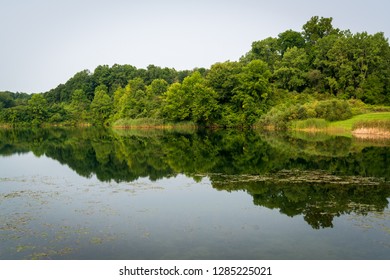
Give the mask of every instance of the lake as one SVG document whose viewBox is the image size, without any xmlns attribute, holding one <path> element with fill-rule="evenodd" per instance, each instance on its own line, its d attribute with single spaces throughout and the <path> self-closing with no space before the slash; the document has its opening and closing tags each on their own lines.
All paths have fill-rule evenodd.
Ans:
<svg viewBox="0 0 390 280">
<path fill-rule="evenodd" d="M 300 133 L 290 134 L 262 133 L 254 131 L 224 130 L 213 131 L 107 130 L 93 128 L 75 129 L 0 129 L 0 259 L 170 259 L 390 259 L 390 143 L 386 140 L 361 140 L 349 137 Z"/>
</svg>

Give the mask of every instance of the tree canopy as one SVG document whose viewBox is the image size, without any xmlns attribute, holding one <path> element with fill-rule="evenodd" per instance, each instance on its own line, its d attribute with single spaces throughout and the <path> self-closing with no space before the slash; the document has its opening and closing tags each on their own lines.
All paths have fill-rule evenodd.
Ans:
<svg viewBox="0 0 390 280">
<path fill-rule="evenodd" d="M 347 30 L 341 30 L 333 26 L 333 19 L 315 16 L 303 25 L 301 31 L 289 30 L 280 33 L 276 38 L 270 37 L 252 43 L 250 50 L 237 61 L 216 62 L 209 69 L 201 68 L 180 71 L 170 68 L 150 65 L 145 69 L 138 69 L 131 65 L 100 65 L 92 72 L 84 70 L 77 73 L 62 85 L 43 93 L 31 95 L 7 92 L 0 92 L 0 123 L 15 124 L 28 124 L 57 123 L 74 124 L 84 122 L 100 125 L 112 125 L 121 120 L 159 119 L 165 122 L 178 122 L 185 121 L 207 126 L 251 126 L 267 114 L 275 112 L 275 108 L 288 108 L 292 110 L 317 106 L 304 103 L 334 99 L 341 100 L 358 100 L 370 105 L 390 105 L 390 48 L 388 40 L 382 32 L 371 34 L 364 32 L 354 34 Z M 314 114 L 304 114 L 294 111 L 287 119 L 307 117 Z"/>
</svg>

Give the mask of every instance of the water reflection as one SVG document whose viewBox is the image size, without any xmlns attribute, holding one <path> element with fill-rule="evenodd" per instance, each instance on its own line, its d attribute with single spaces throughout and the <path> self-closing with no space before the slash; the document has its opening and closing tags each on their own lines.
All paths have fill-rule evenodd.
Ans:
<svg viewBox="0 0 390 280">
<path fill-rule="evenodd" d="M 351 138 L 322 135 L 296 135 L 262 134 L 252 131 L 200 131 L 196 132 L 138 131 L 108 131 L 90 128 L 84 129 L 56 129 L 0 130 L 0 240 L 2 245 L 0 259 L 48 258 L 65 259 L 311 259 L 388 259 L 390 224 L 389 213 L 390 182 L 389 145 L 384 142 L 362 142 Z"/>
<path fill-rule="evenodd" d="M 388 202 L 387 198 L 390 197 L 390 186 L 374 180 L 366 180 L 359 178 L 354 182 L 354 178 L 348 177 L 331 176 L 318 172 L 285 171 L 284 171 L 265 178 L 261 176 L 229 176 L 229 179 L 224 176 L 213 176 L 210 178 L 215 189 L 231 191 L 243 190 L 252 196 L 254 204 L 272 209 L 279 209 L 280 213 L 284 214 L 290 217 L 303 215 L 305 221 L 314 229 L 333 227 L 333 222 L 334 218 L 346 214 L 351 214 L 366 215 L 370 212 L 383 212 L 388 206 Z"/>
<path fill-rule="evenodd" d="M 132 181 L 140 177 L 148 177 L 153 180 L 181 173 L 191 176 L 201 173 L 219 173 L 231 175 L 244 174 L 262 174 L 285 170 L 322 170 L 332 174 L 381 178 L 390 180 L 390 144 L 355 141 L 346 137 L 333 137 L 317 140 L 310 135 L 305 139 L 294 136 L 271 134 L 260 134 L 253 131 L 219 131 L 215 132 L 205 131 L 197 133 L 172 133 L 161 131 L 108 131 L 89 128 L 90 129 L 50 129 L 28 130 L 0 130 L 0 155 L 8 155 L 32 151 L 36 156 L 45 155 L 67 165 L 81 175 L 87 177 L 95 173 L 101 181 Z"/>
<path fill-rule="evenodd" d="M 184 133 L 161 131 L 110 131 L 90 128 L 86 129 L 58 129 L 16 130 L 0 130 L 0 155 L 4 156 L 31 151 L 37 156 L 44 155 L 70 167 L 80 175 L 88 178 L 95 174 L 100 181 L 131 182 L 140 178 L 146 177 L 153 181 L 183 173 L 199 182 L 204 176 L 210 178 L 212 187 L 219 190 L 232 191 L 244 190 L 253 197 L 253 204 L 277 210 L 288 216 L 303 215 L 305 221 L 314 229 L 333 227 L 333 218 L 346 214 L 354 213 L 364 215 L 371 211 L 383 211 L 388 205 L 387 199 L 390 195 L 390 149 L 386 142 L 364 142 L 345 137 L 297 134 L 293 135 L 263 134 L 252 131 L 225 130 L 221 131 L 204 131 Z"/>
</svg>

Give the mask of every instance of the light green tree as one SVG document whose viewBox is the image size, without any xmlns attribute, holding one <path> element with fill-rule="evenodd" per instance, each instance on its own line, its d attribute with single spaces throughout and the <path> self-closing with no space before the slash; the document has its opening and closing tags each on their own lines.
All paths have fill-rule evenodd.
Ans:
<svg viewBox="0 0 390 280">
<path fill-rule="evenodd" d="M 82 89 L 76 89 L 72 94 L 71 98 L 71 102 L 68 108 L 68 110 L 70 113 L 72 120 L 78 122 L 83 122 L 88 120 L 89 114 L 89 106 L 91 102 L 90 102 L 85 93 Z"/>
<path fill-rule="evenodd" d="M 178 83 L 171 85 L 166 93 L 162 95 L 163 103 L 163 115 L 168 119 L 174 121 L 187 121 L 191 120 L 202 125 L 208 125 L 215 119 L 218 111 L 217 95 L 213 89 L 207 86 L 206 80 L 202 77 L 200 73 L 196 71 L 192 75 L 185 78 L 182 84 Z"/>
<path fill-rule="evenodd" d="M 93 100 L 90 106 L 91 110 L 91 114 L 92 120 L 93 123 L 100 126 L 107 125 L 107 122 L 110 116 L 112 109 L 112 101 L 110 97 L 107 93 L 107 87 L 104 85 L 99 85 L 95 90 L 95 95 Z"/>
</svg>

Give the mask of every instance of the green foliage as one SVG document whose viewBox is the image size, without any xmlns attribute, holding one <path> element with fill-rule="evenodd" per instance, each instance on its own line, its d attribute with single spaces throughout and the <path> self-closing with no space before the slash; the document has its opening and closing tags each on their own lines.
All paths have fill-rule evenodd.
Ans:
<svg viewBox="0 0 390 280">
<path fill-rule="evenodd" d="M 40 125 L 47 119 L 48 115 L 48 108 L 46 99 L 40 94 L 34 94 L 28 102 L 28 110 L 30 114 L 32 117 L 32 124 L 35 125 Z"/>
<path fill-rule="evenodd" d="M 372 110 L 365 104 L 374 105 L 377 110 L 389 110 L 385 105 L 390 105 L 390 46 L 387 38 L 380 32 L 372 35 L 365 32 L 353 34 L 349 31 L 341 31 L 332 25 L 332 18 L 314 16 L 302 26 L 302 33 L 291 29 L 280 33 L 277 38 L 270 37 L 252 43 L 251 49 L 237 61 L 229 61 L 213 64 L 210 69 L 200 68 L 178 71 L 174 69 L 150 65 L 145 69 L 139 69 L 130 65 L 100 65 L 92 72 L 85 70 L 77 73 L 66 82 L 47 92 L 39 94 L 42 98 L 20 93 L 0 92 L 0 123 L 8 123 L 20 125 L 51 123 L 76 125 L 82 123 L 92 123 L 105 126 L 118 120 L 153 119 L 172 122 L 190 121 L 203 126 L 239 127 L 256 125 L 286 128 L 291 120 L 303 120 L 309 118 L 323 118 L 330 121 L 345 119 L 357 114 Z"/>
<path fill-rule="evenodd" d="M 276 129 L 285 129 L 288 127 L 288 123 L 295 120 L 302 120 L 311 119 L 307 122 L 301 122 L 302 126 L 309 125 L 315 119 L 324 119 L 328 121 L 344 120 L 352 117 L 352 113 L 350 104 L 346 100 L 331 99 L 329 100 L 307 102 L 302 104 L 299 100 L 289 105 L 283 104 L 274 107 L 266 114 L 261 117 L 256 124 L 257 127 L 272 127 Z"/>
<path fill-rule="evenodd" d="M 283 56 L 286 51 L 294 47 L 299 48 L 304 48 L 305 46 L 305 39 L 303 38 L 301 33 L 296 31 L 290 30 L 286 30 L 288 31 L 283 32 L 278 35 L 278 44 L 280 48 L 281 55 Z"/>
<path fill-rule="evenodd" d="M 372 147 L 359 148 L 360 142 L 347 137 L 331 137 L 319 139 L 313 135 L 297 137 L 281 134 L 259 134 L 252 131 L 225 130 L 197 133 L 184 133 L 160 131 L 155 134 L 148 131 L 125 130 L 113 131 L 94 128 L 80 129 L 14 129 L 0 130 L 0 155 L 7 155 L 31 151 L 36 154 L 44 154 L 48 157 L 68 166 L 81 176 L 90 177 L 94 174 L 100 181 L 131 182 L 144 177 L 154 180 L 182 173 L 199 181 L 199 174 L 207 174 L 213 188 L 226 191 L 244 191 L 253 197 L 253 204 L 272 209 L 276 208 L 289 217 L 300 215 L 311 226 L 316 229 L 331 227 L 333 219 L 343 214 L 355 213 L 361 215 L 366 215 L 371 211 L 380 212 L 388 207 L 390 169 L 387 159 L 390 151 L 388 147 Z"/>
<path fill-rule="evenodd" d="M 142 127 L 154 127 L 163 126 L 164 122 L 160 119 L 143 118 L 140 118 L 136 119 L 120 119 L 116 121 L 113 123 L 113 127 L 120 128 Z"/>
<path fill-rule="evenodd" d="M 218 110 L 217 95 L 214 90 L 209 87 L 206 82 L 199 72 L 195 72 L 190 76 L 185 78 L 182 84 L 178 83 L 171 85 L 166 93 L 162 96 L 163 102 L 163 114 L 168 120 L 175 121 L 186 121 L 190 120 L 200 124 L 207 125 L 214 121 Z"/>
<path fill-rule="evenodd" d="M 15 104 L 15 102 L 12 96 L 12 93 L 10 92 L 0 92 L 0 109 L 13 107 Z"/>
<path fill-rule="evenodd" d="M 188 77 L 183 81 L 183 86 L 185 90 L 189 93 L 192 99 L 192 104 L 190 105 L 191 113 L 191 120 L 199 124 L 207 125 L 212 123 L 216 119 L 216 115 L 218 111 L 217 95 L 213 89 L 207 86 L 205 80 L 201 76 L 199 72 L 195 72 L 195 73 Z"/>
<path fill-rule="evenodd" d="M 308 68 L 309 62 L 308 57 L 304 49 L 299 49 L 295 46 L 286 50 L 282 59 L 277 65 L 277 70 L 275 70 L 273 76 L 275 80 L 276 85 L 281 88 L 286 89 L 293 91 L 300 91 L 306 84 L 306 79 Z"/>
<path fill-rule="evenodd" d="M 276 62 L 280 60 L 281 56 L 279 42 L 276 38 L 270 37 L 260 41 L 253 42 L 251 50 L 244 56 L 241 58 L 241 62 L 248 63 L 253 60 L 262 60 L 268 64 L 271 70 L 273 69 Z"/>
<path fill-rule="evenodd" d="M 106 125 L 111 113 L 112 107 L 112 101 L 110 97 L 107 93 L 107 87 L 103 85 L 96 87 L 94 98 L 90 105 L 91 111 L 92 122 L 97 125 L 99 126 Z"/>
<path fill-rule="evenodd" d="M 72 94 L 71 99 L 71 103 L 67 106 L 70 117 L 70 118 L 73 122 L 78 123 L 87 122 L 89 118 L 89 107 L 91 102 L 90 101 L 85 93 L 82 89 L 76 89 Z"/>
<path fill-rule="evenodd" d="M 321 101 L 317 103 L 316 102 L 314 109 L 316 113 L 315 117 L 319 118 L 323 118 L 329 121 L 345 120 L 353 116 L 350 108 L 349 103 L 343 100 L 338 100 L 334 99 L 332 100 Z"/>
<path fill-rule="evenodd" d="M 272 76 L 266 63 L 260 60 L 253 60 L 247 65 L 243 67 L 241 72 L 237 76 L 239 85 L 234 90 L 234 95 L 232 99 L 236 112 L 237 112 L 240 125 L 252 125 L 256 120 L 267 108 L 267 102 L 269 98 L 269 94 L 270 90 L 269 85 L 269 78 Z"/>
<path fill-rule="evenodd" d="M 349 119 L 343 121 L 339 121 L 330 123 L 330 126 L 333 127 L 342 128 L 346 130 L 352 130 L 353 126 L 358 122 L 365 121 L 369 122 L 384 121 L 388 121 L 390 118 L 390 113 L 389 111 L 387 112 L 366 113 L 365 114 L 357 115 Z"/>
<path fill-rule="evenodd" d="M 94 99 L 93 98 L 95 84 L 93 78 L 91 74 L 88 70 L 85 70 L 77 73 L 64 84 L 59 84 L 56 88 L 44 93 L 44 97 L 45 97 L 51 105 L 51 103 L 66 102 L 70 102 L 72 95 L 75 90 L 83 90 L 90 100 Z"/>
<path fill-rule="evenodd" d="M 240 63 L 227 61 L 227 62 L 213 64 L 207 74 L 206 79 L 208 86 L 214 89 L 218 95 L 218 102 L 221 104 L 225 104 L 230 102 L 233 95 L 233 90 L 237 87 L 239 83 L 237 75 L 241 72 L 242 66 Z"/>
<path fill-rule="evenodd" d="M 328 122 L 324 119 L 312 118 L 310 118 L 305 120 L 295 121 L 292 125 L 294 129 L 302 130 L 307 129 L 317 129 L 321 130 L 327 128 L 328 124 Z"/>
<path fill-rule="evenodd" d="M 169 120 L 173 121 L 177 121 L 190 120 L 190 96 L 183 89 L 181 83 L 173 83 L 168 89 L 166 93 L 162 96 L 163 104 L 163 116 Z"/>
<path fill-rule="evenodd" d="M 322 38 L 333 34 L 337 34 L 339 31 L 339 29 L 334 29 L 332 25 L 333 18 L 332 20 L 331 16 L 330 18 L 326 18 L 322 17 L 320 18 L 317 16 L 313 16 L 308 22 L 303 25 L 303 35 L 306 41 L 311 44 L 315 44 L 318 40 Z"/>
<path fill-rule="evenodd" d="M 380 120 L 363 120 L 357 121 L 353 124 L 352 129 L 353 130 L 360 128 L 364 128 L 366 129 L 373 128 L 378 129 L 389 132 L 390 134 L 390 119 L 384 119 Z"/>
</svg>

